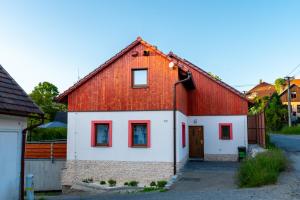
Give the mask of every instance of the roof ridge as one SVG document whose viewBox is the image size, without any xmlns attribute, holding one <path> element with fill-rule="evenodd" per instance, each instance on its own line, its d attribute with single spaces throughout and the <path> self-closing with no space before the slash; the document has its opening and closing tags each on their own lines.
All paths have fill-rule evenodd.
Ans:
<svg viewBox="0 0 300 200">
<path fill-rule="evenodd" d="M 57 99 L 59 101 L 63 99 L 65 97 L 71 92 L 83 84 L 103 69 L 115 61 L 121 56 L 123 55 L 138 44 L 140 43 L 143 44 L 148 47 L 151 48 L 158 53 L 168 59 L 171 60 L 168 56 L 158 49 L 156 46 L 152 45 L 144 40 L 139 36 L 134 41 L 117 53 L 109 59 L 102 64 L 100 65 L 91 72 L 81 79 L 74 84 L 73 85 L 58 96 Z"/>
</svg>

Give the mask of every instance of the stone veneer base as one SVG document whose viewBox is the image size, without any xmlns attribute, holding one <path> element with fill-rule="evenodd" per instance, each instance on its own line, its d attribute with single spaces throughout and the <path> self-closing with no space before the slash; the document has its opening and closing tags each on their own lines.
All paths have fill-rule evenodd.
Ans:
<svg viewBox="0 0 300 200">
<path fill-rule="evenodd" d="M 204 156 L 204 160 L 207 161 L 237 161 L 238 159 L 238 155 L 236 154 L 205 154 Z"/>
<path fill-rule="evenodd" d="M 66 167 L 63 171 L 62 176 L 62 183 L 63 187 L 71 186 L 76 182 L 81 181 L 86 178 L 90 178 L 92 177 L 94 181 L 98 181 L 102 180 L 106 181 L 110 179 L 116 180 L 118 183 L 122 183 L 134 180 L 138 181 L 142 186 L 149 185 L 152 181 L 163 180 L 168 180 L 172 177 L 173 173 L 173 162 L 140 162 L 118 161 L 99 161 L 77 160 L 68 160 L 66 163 Z M 184 166 L 181 162 L 179 166 Z"/>
</svg>

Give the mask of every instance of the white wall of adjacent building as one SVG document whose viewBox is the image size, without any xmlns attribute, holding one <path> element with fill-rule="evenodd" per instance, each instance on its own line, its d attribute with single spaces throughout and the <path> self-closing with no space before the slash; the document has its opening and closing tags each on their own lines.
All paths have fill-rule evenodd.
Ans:
<svg viewBox="0 0 300 200">
<path fill-rule="evenodd" d="M 247 128 L 247 115 L 233 115 L 235 116 L 229 115 L 231 116 L 190 116 L 188 122 L 189 126 L 204 126 L 204 154 L 217 154 L 215 155 L 224 154 L 237 154 L 238 152 L 237 150 L 238 146 L 243 146 L 247 147 L 248 143 Z M 219 140 L 219 123 L 232 123 L 232 134 L 233 136 L 232 140 Z"/>
<path fill-rule="evenodd" d="M 17 200 L 19 197 L 20 175 L 21 147 L 22 131 L 26 126 L 26 118 L 21 117 L 17 117 L 5 115 L 0 115 L 0 164 L 1 162 L 0 169 L 1 180 L 0 183 L 0 199 L 6 199 Z"/>
</svg>

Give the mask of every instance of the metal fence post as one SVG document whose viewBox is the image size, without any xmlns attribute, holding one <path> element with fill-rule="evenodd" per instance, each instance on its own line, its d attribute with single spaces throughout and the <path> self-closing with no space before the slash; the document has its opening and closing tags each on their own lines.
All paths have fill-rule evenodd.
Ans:
<svg viewBox="0 0 300 200">
<path fill-rule="evenodd" d="M 29 200 L 34 200 L 34 184 L 33 177 L 35 177 L 31 174 L 28 174 L 26 177 L 26 199 Z"/>
</svg>

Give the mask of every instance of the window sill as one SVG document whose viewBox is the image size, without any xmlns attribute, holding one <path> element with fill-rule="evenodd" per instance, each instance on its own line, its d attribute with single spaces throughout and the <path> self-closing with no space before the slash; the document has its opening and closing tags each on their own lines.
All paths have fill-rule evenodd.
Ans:
<svg viewBox="0 0 300 200">
<path fill-rule="evenodd" d="M 143 85 L 139 86 L 132 86 L 133 89 L 147 89 L 148 87 L 148 85 Z"/>
<path fill-rule="evenodd" d="M 134 146 L 131 146 L 131 148 L 149 148 L 149 146 L 145 145 L 138 145 L 140 146 L 136 145 L 132 145 Z"/>
</svg>

